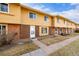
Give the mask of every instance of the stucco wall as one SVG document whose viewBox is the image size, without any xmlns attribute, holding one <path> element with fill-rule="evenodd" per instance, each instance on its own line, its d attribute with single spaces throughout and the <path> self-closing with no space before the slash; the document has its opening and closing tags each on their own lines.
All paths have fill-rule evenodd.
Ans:
<svg viewBox="0 0 79 59">
<path fill-rule="evenodd" d="M 31 25 L 35 25 L 39 26 L 37 25 L 42 26 L 51 26 L 51 17 L 49 15 L 49 19 L 47 23 L 46 21 L 45 23 L 44 18 L 45 15 L 37 12 L 34 12 L 34 11 L 23 8 L 20 9 L 22 9 L 21 13 L 22 17 L 22 24 Z M 37 13 L 35 14 L 37 15 L 35 20 L 29 18 L 29 12 Z"/>
</svg>

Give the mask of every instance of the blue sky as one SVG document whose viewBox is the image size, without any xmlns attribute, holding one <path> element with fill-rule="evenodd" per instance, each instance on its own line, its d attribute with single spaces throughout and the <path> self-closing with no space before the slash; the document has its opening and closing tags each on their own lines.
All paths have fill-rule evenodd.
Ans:
<svg viewBox="0 0 79 59">
<path fill-rule="evenodd" d="M 52 10 L 56 12 L 60 12 L 68 10 L 75 8 L 75 6 L 73 6 L 69 3 L 45 3 L 41 4 L 41 3 L 37 5 L 43 5 Z M 34 3 L 34 5 L 35 5 L 35 4 Z"/>
<path fill-rule="evenodd" d="M 23 4 L 30 7 L 31 7 L 35 9 L 40 10 L 44 12 L 46 12 L 53 15 L 61 15 L 65 17 L 70 19 L 71 20 L 76 22 L 79 23 L 79 4 L 77 3 L 26 3 L 28 4 Z"/>
</svg>

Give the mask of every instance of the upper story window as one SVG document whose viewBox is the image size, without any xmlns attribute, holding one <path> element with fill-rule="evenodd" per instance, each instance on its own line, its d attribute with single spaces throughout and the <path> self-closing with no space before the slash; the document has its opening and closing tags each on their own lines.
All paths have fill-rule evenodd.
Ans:
<svg viewBox="0 0 79 59">
<path fill-rule="evenodd" d="M 66 24 L 66 21 L 64 19 L 64 24 Z"/>
<path fill-rule="evenodd" d="M 57 22 L 58 24 L 60 21 L 58 17 Z"/>
<path fill-rule="evenodd" d="M 31 12 L 29 14 L 29 18 L 34 19 L 36 19 L 36 14 Z"/>
<path fill-rule="evenodd" d="M 60 19 L 58 15 L 57 17 L 57 23 L 61 22 L 60 21 Z"/>
<path fill-rule="evenodd" d="M 44 21 L 48 22 L 48 16 L 44 16 Z"/>
<path fill-rule="evenodd" d="M 8 12 L 8 4 L 2 3 L 0 3 L 0 11 L 3 12 Z"/>
<path fill-rule="evenodd" d="M 72 23 L 71 24 L 72 26 Z"/>
</svg>

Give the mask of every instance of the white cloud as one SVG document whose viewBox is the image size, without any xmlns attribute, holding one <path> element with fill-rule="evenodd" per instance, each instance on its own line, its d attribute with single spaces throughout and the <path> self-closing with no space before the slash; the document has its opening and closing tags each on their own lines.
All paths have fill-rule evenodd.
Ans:
<svg viewBox="0 0 79 59">
<path fill-rule="evenodd" d="M 58 12 L 54 12 L 50 14 L 52 14 L 61 15 L 71 20 L 77 22 L 75 23 L 79 23 L 79 4 L 78 3 L 76 4 L 77 3 L 73 4 L 75 7 L 74 9 L 66 10 L 68 11 Z M 71 5 L 72 5 L 72 4 L 71 3 Z"/>
<path fill-rule="evenodd" d="M 39 3 L 38 5 L 38 3 L 32 4 L 33 3 L 30 3 L 26 4 L 22 4 L 28 6 L 29 6 L 35 9 L 40 10 L 46 12 L 51 12 L 51 9 L 47 8 L 46 6 Z"/>
<path fill-rule="evenodd" d="M 70 5 L 73 5 L 71 6 L 75 5 L 79 5 L 79 3 L 70 3 Z"/>
<path fill-rule="evenodd" d="M 59 14 L 64 16 L 78 23 L 79 23 L 79 5 L 75 5 L 77 6 L 73 9 L 66 11 L 60 12 Z"/>
</svg>

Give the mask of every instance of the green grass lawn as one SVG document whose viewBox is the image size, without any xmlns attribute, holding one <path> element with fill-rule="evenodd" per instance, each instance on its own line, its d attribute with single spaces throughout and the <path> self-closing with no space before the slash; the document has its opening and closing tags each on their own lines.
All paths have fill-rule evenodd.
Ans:
<svg viewBox="0 0 79 59">
<path fill-rule="evenodd" d="M 64 47 L 55 52 L 50 54 L 50 56 L 79 56 L 79 39 L 75 41 Z"/>
<path fill-rule="evenodd" d="M 30 52 L 39 48 L 40 47 L 37 47 L 34 43 L 30 42 L 32 43 L 27 43 L 20 45 L 22 44 L 18 45 L 15 45 L 11 47 L 7 48 L 3 50 L 0 50 L 0 56 L 13 56 L 22 55 L 22 54 Z M 2 48 L 1 46 L 0 48 Z M 8 47 L 8 46 L 7 45 L 7 47 Z"/>
<path fill-rule="evenodd" d="M 70 38 L 75 36 L 79 35 L 79 33 L 73 33 L 75 34 L 71 34 L 66 36 L 62 36 L 60 35 L 56 37 L 51 37 L 53 38 L 50 37 L 44 38 L 40 40 L 42 42 L 47 45 L 51 45 L 52 44 L 57 43 Z"/>
</svg>

